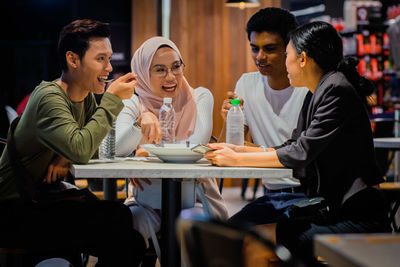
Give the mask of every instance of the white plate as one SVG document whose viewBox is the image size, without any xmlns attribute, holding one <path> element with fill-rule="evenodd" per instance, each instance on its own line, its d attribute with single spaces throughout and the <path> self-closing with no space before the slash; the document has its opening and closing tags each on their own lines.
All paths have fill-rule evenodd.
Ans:
<svg viewBox="0 0 400 267">
<path fill-rule="evenodd" d="M 194 152 L 190 149 L 197 144 L 192 144 L 188 147 L 184 144 L 168 144 L 164 145 L 164 147 L 152 144 L 145 144 L 140 146 L 151 154 L 153 154 L 163 161 L 165 162 L 186 163 L 192 163 L 199 160 L 204 156 L 200 153 Z"/>
</svg>

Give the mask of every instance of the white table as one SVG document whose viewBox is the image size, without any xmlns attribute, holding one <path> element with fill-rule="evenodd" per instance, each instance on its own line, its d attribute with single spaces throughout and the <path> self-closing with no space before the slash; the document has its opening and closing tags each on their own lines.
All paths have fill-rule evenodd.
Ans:
<svg viewBox="0 0 400 267">
<path fill-rule="evenodd" d="M 374 138 L 374 146 L 377 148 L 385 148 L 389 149 L 394 150 L 395 155 L 394 160 L 394 180 L 396 181 L 400 181 L 400 151 L 397 150 L 400 150 L 400 137 L 384 137 L 382 138 Z"/>
<path fill-rule="evenodd" d="M 378 148 L 387 148 L 391 149 L 398 150 L 400 149 L 400 137 L 383 137 L 381 138 L 374 138 L 374 146 Z"/>
<path fill-rule="evenodd" d="M 349 234 L 327 235 L 315 235 L 314 244 L 315 256 L 323 257 L 331 267 L 373 267 L 377 266 L 382 267 L 390 267 L 399 266 L 400 256 L 400 234 L 394 235 L 390 233 L 385 234 Z"/>
<path fill-rule="evenodd" d="M 164 163 L 157 159 L 153 158 L 149 158 L 141 161 L 118 159 L 116 161 L 105 163 L 98 160 L 93 160 L 84 165 L 72 165 L 71 171 L 75 178 L 119 178 L 124 177 L 147 178 L 164 178 L 162 181 L 162 227 L 161 231 L 162 235 L 162 266 L 180 266 L 180 256 L 175 235 L 175 221 L 178 216 L 181 209 L 181 178 L 255 178 L 292 178 L 292 170 L 284 168 L 257 168 L 235 167 L 221 167 L 211 166 L 206 160 L 202 159 L 197 163 L 187 164 Z"/>
</svg>

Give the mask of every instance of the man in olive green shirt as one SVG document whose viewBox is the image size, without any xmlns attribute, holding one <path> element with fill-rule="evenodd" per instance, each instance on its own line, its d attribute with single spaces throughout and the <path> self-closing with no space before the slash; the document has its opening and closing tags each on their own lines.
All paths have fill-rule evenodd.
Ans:
<svg viewBox="0 0 400 267">
<path fill-rule="evenodd" d="M 36 187 L 42 183 L 51 183 L 66 176 L 70 163 L 87 163 L 111 127 L 112 122 L 123 108 L 122 100 L 132 97 L 136 83 L 135 75 L 129 73 L 115 80 L 108 88 L 102 99 L 101 104 L 97 106 L 93 93 L 99 94 L 104 93 L 105 81 L 112 70 L 110 62 L 112 51 L 108 24 L 90 20 L 77 20 L 64 27 L 60 34 L 58 49 L 61 62 L 62 72 L 61 78 L 51 82 L 42 81 L 32 93 L 26 108 L 15 130 L 14 137 L 17 151 L 21 158 L 21 162 L 30 174 Z M 65 201 L 49 203 L 35 202 L 22 200 L 22 193 L 17 186 L 17 178 L 12 169 L 6 146 L 0 160 L 0 247 L 12 247 L 54 249 L 61 254 L 70 254 L 74 252 L 85 252 L 97 256 L 99 266 L 137 266 L 140 262 L 144 247 L 144 240 L 132 227 L 130 210 L 122 204 L 105 201 L 78 202 L 74 201 Z"/>
</svg>

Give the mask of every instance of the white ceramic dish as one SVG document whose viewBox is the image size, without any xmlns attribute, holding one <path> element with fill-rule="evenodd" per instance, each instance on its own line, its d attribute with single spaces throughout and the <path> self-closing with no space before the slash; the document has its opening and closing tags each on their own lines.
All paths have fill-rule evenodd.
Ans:
<svg viewBox="0 0 400 267">
<path fill-rule="evenodd" d="M 188 148 L 185 144 L 168 144 L 164 145 L 164 147 L 152 144 L 145 144 L 140 146 L 151 154 L 153 154 L 163 161 L 165 162 L 180 163 L 191 163 L 195 162 L 199 160 L 203 157 L 203 154 L 191 151 L 191 148 L 197 145 L 192 143 Z"/>
</svg>

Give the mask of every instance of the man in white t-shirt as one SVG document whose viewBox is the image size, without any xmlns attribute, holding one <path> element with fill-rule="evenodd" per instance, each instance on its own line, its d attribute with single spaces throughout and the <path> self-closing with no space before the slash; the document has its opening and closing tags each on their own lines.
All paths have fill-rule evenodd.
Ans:
<svg viewBox="0 0 400 267">
<path fill-rule="evenodd" d="M 263 147 L 272 147 L 279 146 L 291 137 L 292 132 L 296 127 L 299 114 L 302 109 L 304 101 L 309 90 L 305 88 L 295 88 L 290 86 L 285 65 L 285 53 L 288 40 L 288 33 L 297 27 L 295 17 L 286 10 L 278 8 L 266 8 L 260 10 L 251 17 L 247 24 L 246 29 L 250 43 L 252 57 L 258 69 L 258 72 L 244 73 L 236 84 L 235 93 L 230 92 L 222 107 L 221 114 L 224 120 L 231 105 L 230 100 L 237 97 L 241 99 L 245 121 L 245 134 L 246 140 Z M 274 221 L 277 215 L 276 210 L 272 211 L 265 209 L 266 205 L 276 208 L 273 201 L 278 201 L 279 207 L 284 209 L 286 205 L 281 206 L 282 200 L 289 205 L 299 198 L 306 196 L 294 192 L 301 192 L 299 180 L 295 179 L 276 178 L 262 181 L 268 190 L 266 196 L 256 200 L 248 205 L 238 213 L 233 216 L 230 220 L 235 222 L 266 223 Z M 225 139 L 225 126 L 221 132 L 220 141 Z"/>
</svg>

